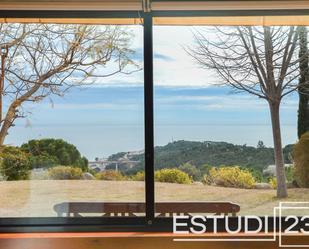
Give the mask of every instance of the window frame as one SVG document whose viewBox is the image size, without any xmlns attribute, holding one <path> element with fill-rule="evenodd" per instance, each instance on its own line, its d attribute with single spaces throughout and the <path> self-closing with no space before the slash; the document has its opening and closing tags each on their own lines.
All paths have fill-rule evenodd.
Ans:
<svg viewBox="0 0 309 249">
<path fill-rule="evenodd" d="M 42 218 L 38 217 L 28 218 L 4 218 L 0 217 L 0 232 L 117 232 L 173 232 L 173 217 L 155 217 L 155 197 L 154 174 L 154 93 L 153 70 L 153 17 L 185 17 L 208 16 L 275 16 L 298 15 L 309 15 L 309 9 L 301 10 L 232 10 L 190 11 L 154 11 L 150 12 L 128 11 L 77 11 L 45 10 L 41 11 L 33 10 L 0 10 L 0 18 L 107 18 L 140 18 L 143 22 L 144 31 L 143 35 L 144 51 L 144 130 L 145 152 L 145 194 L 146 216 L 142 217 L 64 217 L 54 217 Z M 275 225 L 278 230 L 279 218 L 275 218 L 269 217 L 268 223 L 270 232 Z M 229 217 L 229 221 L 236 225 L 238 221 L 237 217 Z M 224 224 L 218 224 L 218 232 L 224 232 Z M 284 216 L 280 219 L 284 220 Z"/>
</svg>

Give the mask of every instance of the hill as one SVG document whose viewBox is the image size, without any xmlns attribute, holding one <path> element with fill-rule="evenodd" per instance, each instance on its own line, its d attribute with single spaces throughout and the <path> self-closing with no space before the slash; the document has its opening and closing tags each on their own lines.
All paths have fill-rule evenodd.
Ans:
<svg viewBox="0 0 309 249">
<path fill-rule="evenodd" d="M 219 166 L 224 165 L 228 166 L 237 165 L 243 167 L 255 169 L 261 171 L 269 165 L 274 164 L 274 153 L 273 148 L 265 147 L 261 141 L 257 147 L 242 145 L 235 145 L 231 143 L 223 142 L 203 141 L 205 142 L 188 141 L 180 140 L 168 144 L 164 146 L 159 146 L 155 147 L 155 169 L 178 167 L 183 164 L 189 162 L 199 168 L 206 164 L 212 166 Z M 121 170 L 127 173 L 133 173 L 143 169 L 144 167 L 144 154 L 131 156 L 130 160 L 138 161 L 141 163 L 130 169 L 126 169 L 124 165 Z M 284 148 L 284 156 L 286 163 L 290 163 L 289 156 L 292 150 L 292 146 L 289 145 Z M 116 160 L 124 154 L 122 153 L 118 153 L 109 157 Z"/>
</svg>

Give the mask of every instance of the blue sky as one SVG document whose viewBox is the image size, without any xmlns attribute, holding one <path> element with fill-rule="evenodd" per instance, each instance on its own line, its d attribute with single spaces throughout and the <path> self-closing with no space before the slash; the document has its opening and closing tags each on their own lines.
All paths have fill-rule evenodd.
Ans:
<svg viewBox="0 0 309 249">
<path fill-rule="evenodd" d="M 193 44 L 192 31 L 191 27 L 155 27 L 154 32 L 154 51 L 155 59 L 154 68 L 155 90 L 155 145 L 163 145 L 171 141 L 183 139 L 202 141 L 207 140 L 232 142 L 238 144 L 256 145 L 259 140 L 263 140 L 267 146 L 272 146 L 272 138 L 268 108 L 265 101 L 247 94 L 232 94 L 229 88 L 213 86 L 216 82 L 216 75 L 200 68 L 196 65 L 183 49 L 183 46 Z M 129 75 L 117 75 L 91 86 L 73 89 L 63 97 L 53 97 L 31 107 L 32 114 L 26 119 L 19 120 L 16 126 L 12 128 L 5 143 L 19 145 L 31 139 L 49 137 L 62 138 L 76 145 L 83 155 L 91 159 L 105 156 L 121 151 L 139 150 L 144 148 L 143 105 L 143 71 Z M 294 143 L 296 138 L 297 96 L 292 96 L 285 99 L 282 105 L 281 114 L 283 144 Z M 136 36 L 131 46 L 137 52 L 133 59 L 142 64 L 142 27 L 130 27 Z"/>
</svg>

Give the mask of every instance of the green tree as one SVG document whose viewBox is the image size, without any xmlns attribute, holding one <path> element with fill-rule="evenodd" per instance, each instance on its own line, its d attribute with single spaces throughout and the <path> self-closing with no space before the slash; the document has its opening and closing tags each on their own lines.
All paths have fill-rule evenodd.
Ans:
<svg viewBox="0 0 309 249">
<path fill-rule="evenodd" d="M 299 39 L 299 46 L 300 44 L 299 56 L 300 60 L 299 65 L 300 73 L 298 93 L 299 95 L 298 121 L 298 138 L 300 138 L 302 134 L 303 134 L 308 131 L 309 131 L 309 109 L 308 104 L 309 100 L 307 88 L 306 84 L 307 85 L 309 81 L 309 65 L 308 46 L 308 42 L 307 35 L 308 37 L 307 27 L 303 26 L 301 28 L 300 26 Z"/>
<path fill-rule="evenodd" d="M 208 164 L 204 164 L 200 166 L 199 165 L 199 169 L 201 173 L 202 177 L 210 172 L 208 171 L 214 166 L 212 166 Z"/>
<path fill-rule="evenodd" d="M 257 146 L 258 149 L 262 149 L 266 147 L 263 142 L 264 141 L 259 140 Z"/>
<path fill-rule="evenodd" d="M 49 167 L 57 165 L 73 166 L 78 167 L 85 171 L 88 169 L 88 161 L 84 156 L 83 158 L 77 148 L 73 145 L 61 139 L 41 139 L 39 140 L 31 140 L 21 146 L 21 149 L 26 152 L 29 153 L 30 157 L 31 164 L 33 168 L 44 167 Z"/>
<path fill-rule="evenodd" d="M 1 160 L 0 171 L 3 176 L 9 181 L 16 180 L 24 180 L 28 179 L 30 170 L 30 165 L 29 156 L 28 154 L 17 147 L 6 146 L 3 149 L 0 156 Z"/>
<path fill-rule="evenodd" d="M 188 174 L 194 181 L 198 181 L 203 179 L 202 178 L 201 172 L 194 164 L 193 166 L 190 162 L 186 162 L 188 163 L 185 163 L 179 166 L 179 169 L 184 172 Z"/>
</svg>

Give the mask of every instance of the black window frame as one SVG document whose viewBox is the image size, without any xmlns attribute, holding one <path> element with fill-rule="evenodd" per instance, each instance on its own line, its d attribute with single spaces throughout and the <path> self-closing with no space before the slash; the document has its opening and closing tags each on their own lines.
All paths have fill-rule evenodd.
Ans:
<svg viewBox="0 0 309 249">
<path fill-rule="evenodd" d="M 144 49 L 144 129 L 145 151 L 145 195 L 146 213 L 145 217 L 65 217 L 58 217 L 42 218 L 38 217 L 28 218 L 4 218 L 0 217 L 0 232 L 96 232 L 169 232 L 173 231 L 173 218 L 169 217 L 155 217 L 155 197 L 154 174 L 154 95 L 153 72 L 153 17 L 186 17 L 209 16 L 270 16 L 309 15 L 309 9 L 303 9 L 301 10 L 228 10 L 196 11 L 154 11 L 150 12 L 130 11 L 88 11 L 46 10 L 42 11 L 32 10 L 0 10 L 0 18 L 87 18 L 91 19 L 102 18 L 138 18 L 143 20 L 144 34 L 143 33 Z M 274 224 L 274 219 L 270 216 L 268 220 L 269 230 L 271 232 Z M 218 232 L 224 231 L 224 224 L 218 224 Z M 237 224 L 238 221 L 236 217 L 230 217 L 231 222 Z M 279 219 L 276 217 L 276 224 L 279 224 Z"/>
</svg>

